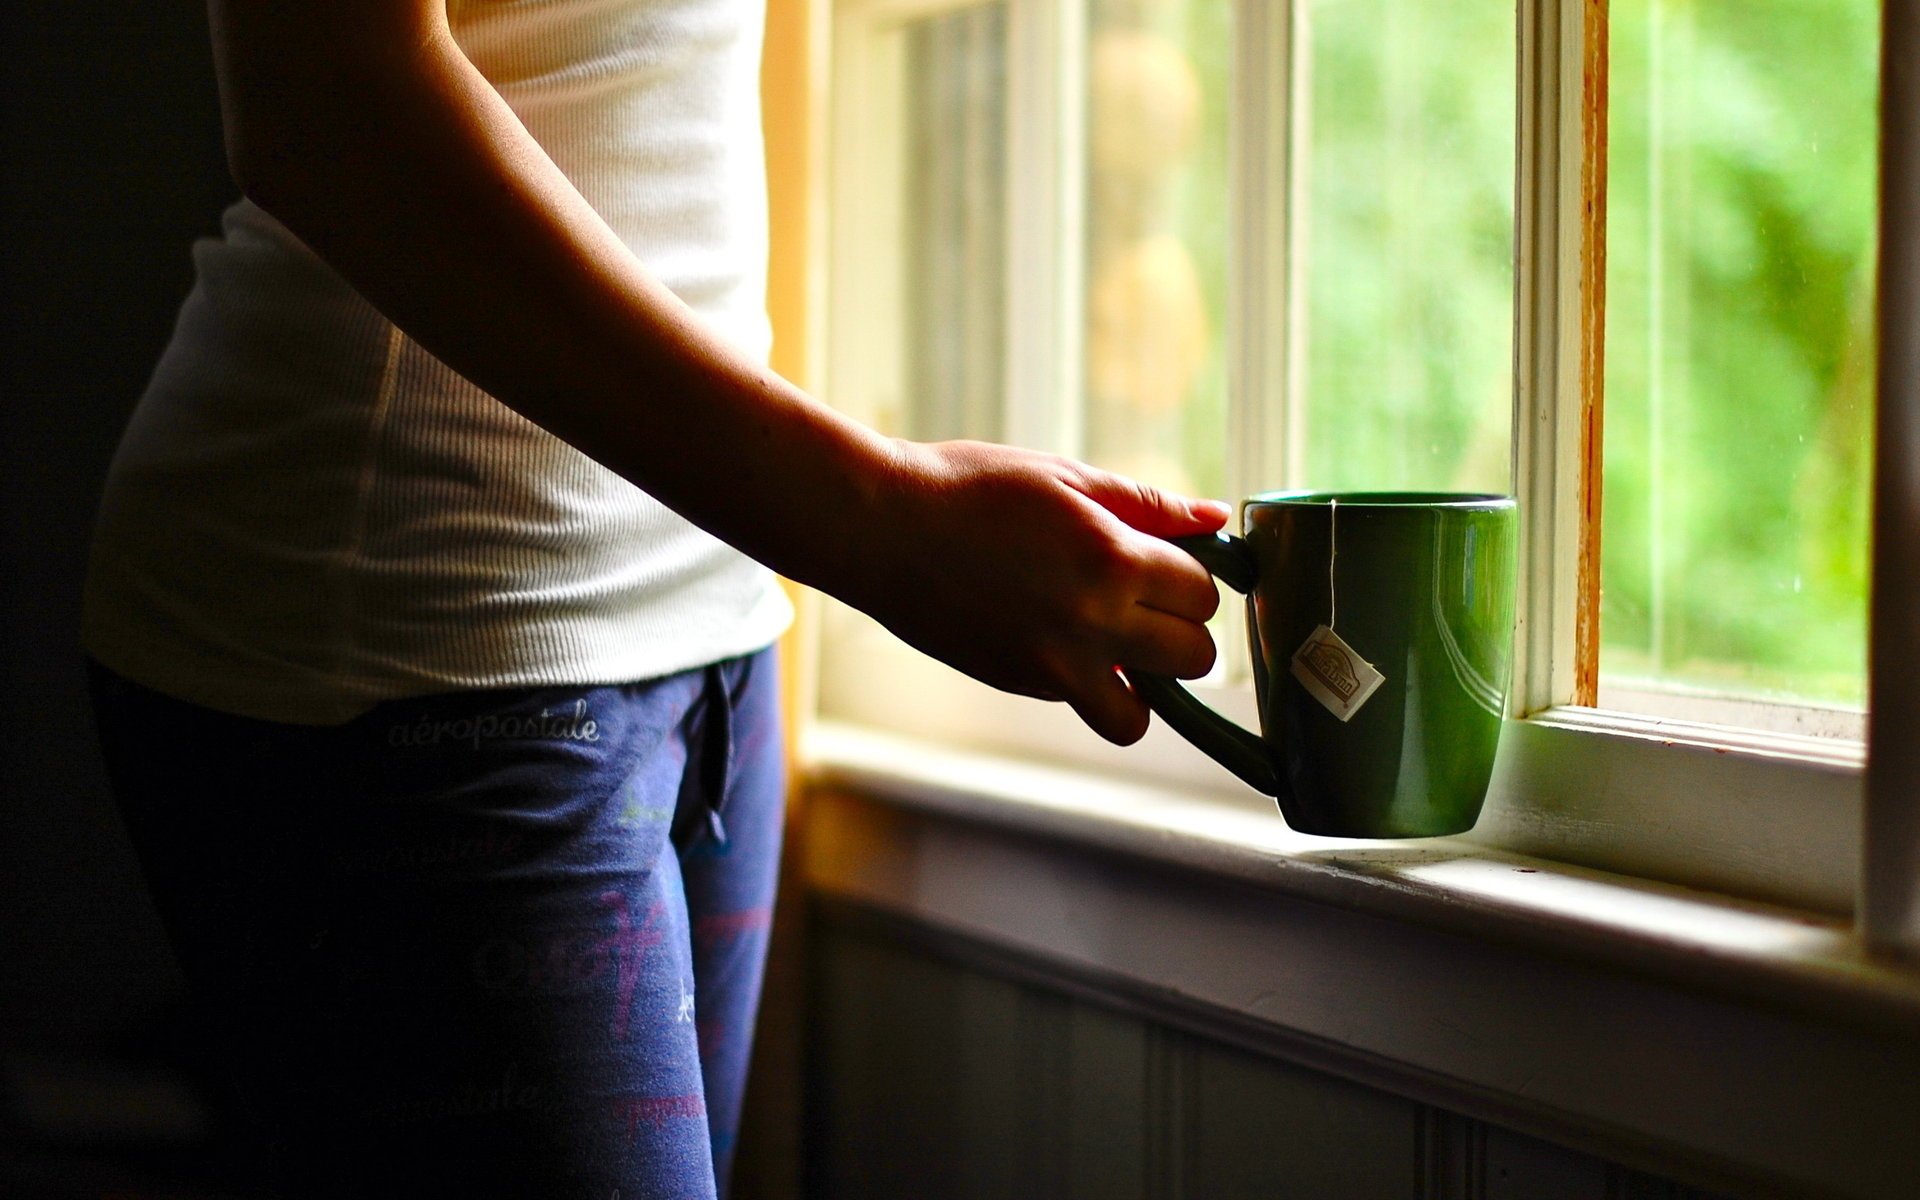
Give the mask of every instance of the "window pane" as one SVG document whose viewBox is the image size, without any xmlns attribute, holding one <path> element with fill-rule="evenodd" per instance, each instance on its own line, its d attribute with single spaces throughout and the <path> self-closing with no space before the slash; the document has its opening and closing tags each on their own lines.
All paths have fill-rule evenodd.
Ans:
<svg viewBox="0 0 1920 1200">
<path fill-rule="evenodd" d="M 1318 488 L 1508 490 L 1511 416 L 1515 37 L 1513 4 L 1487 0 L 1307 0 L 1305 56 L 1306 152 L 1294 169 L 1306 172 L 1306 211 L 1296 213 L 1295 253 L 1304 256 L 1306 288 L 1295 363 L 1305 387 L 1292 412 L 1290 482 Z"/>
<path fill-rule="evenodd" d="M 991 3 L 906 25 L 900 87 L 904 90 L 902 272 L 904 435 L 925 441 L 965 437 L 993 440 L 1002 437 L 1005 384 L 1005 240 L 1006 162 L 1005 8 Z"/>
<path fill-rule="evenodd" d="M 1095 463 L 1166 487 L 1201 495 L 1223 495 L 1226 407 L 1223 331 L 1227 222 L 1227 105 L 1230 5 L 1219 0 L 1092 0 L 1089 10 L 1087 97 L 1087 189 L 1085 329 L 1086 454 Z"/>
<path fill-rule="evenodd" d="M 1615 0 L 1612 6 L 1602 564 L 1602 703 L 1662 704 L 1616 698 L 1621 684 L 1724 695 L 1805 699 L 1858 707 L 1864 700 L 1868 497 L 1874 360 L 1872 320 L 1878 6 L 1854 0 Z"/>
</svg>

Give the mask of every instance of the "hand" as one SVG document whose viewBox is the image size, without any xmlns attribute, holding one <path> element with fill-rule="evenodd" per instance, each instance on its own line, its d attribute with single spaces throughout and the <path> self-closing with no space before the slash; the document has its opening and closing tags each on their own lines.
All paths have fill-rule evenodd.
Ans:
<svg viewBox="0 0 1920 1200">
<path fill-rule="evenodd" d="M 1216 650 L 1204 624 L 1218 608 L 1218 593 L 1206 569 L 1162 538 L 1211 532 L 1223 526 L 1231 510 L 1216 500 L 1190 500 L 1057 456 L 977 442 L 916 443 L 896 442 L 897 470 L 882 493 L 876 541 L 861 580 L 838 592 L 914 646 L 983 682 L 1007 691 L 1067 702 L 1094 731 L 1117 744 L 1130 744 L 1145 734 L 1149 710 L 1119 672 L 1133 669 L 1183 678 L 1197 677 L 1212 668 Z"/>
</svg>

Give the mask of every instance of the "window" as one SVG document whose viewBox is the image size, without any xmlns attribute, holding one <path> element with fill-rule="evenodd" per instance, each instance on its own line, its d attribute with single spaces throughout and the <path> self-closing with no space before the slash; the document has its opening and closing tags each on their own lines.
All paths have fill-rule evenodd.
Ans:
<svg viewBox="0 0 1920 1200">
<path fill-rule="evenodd" d="M 898 209 L 888 215 L 898 224 L 903 315 L 894 425 L 918 440 L 1003 436 L 1005 285 L 1006 172 L 1005 165 L 1005 6 L 995 2 L 904 26 L 894 49 L 904 101 L 902 189 Z"/>
<path fill-rule="evenodd" d="M 835 15 L 827 394 L 894 433 L 997 438 L 1078 455 L 1156 482 L 1231 498 L 1282 485 L 1513 490 L 1527 524 L 1511 720 L 1479 840 L 1528 853 L 1839 912 L 1850 908 L 1858 859 L 1871 278 L 1876 23 L 1854 0 L 1799 0 L 1756 14 L 1727 0 L 1620 0 L 1426 5 L 1394 0 L 838 0 Z M 825 713 L 956 741 L 1227 789 L 1238 785 L 1162 730 L 1124 752 L 1099 743 L 1060 708 L 988 692 L 909 652 L 859 615 L 829 606 L 821 682 Z M 1254 723 L 1245 682 L 1225 668 L 1200 691 L 1228 716 Z"/>
<path fill-rule="evenodd" d="M 1802 0 L 1768 7 L 1765 19 L 1729 0 L 1620 0 L 1609 7 L 1611 74 L 1608 165 L 1604 494 L 1600 681 L 1602 702 L 1618 707 L 1861 737 L 1857 715 L 1865 703 L 1866 561 L 1871 453 L 1878 10 L 1855 0 Z"/>
<path fill-rule="evenodd" d="M 1286 476 L 1301 486 L 1330 489 L 1509 491 L 1513 329 L 1514 8 L 1496 3 L 1423 5 L 1394 0 L 1312 0 L 1299 8 L 1296 172 L 1303 177 L 1291 246 L 1303 284 L 1290 331 L 1300 364 L 1287 401 L 1297 412 L 1288 429 Z"/>
<path fill-rule="evenodd" d="M 1227 291 L 1227 123 L 1231 8 L 1214 0 L 1088 0 L 1084 101 L 1085 207 L 1081 291 L 1084 436 L 1081 452 L 1092 462 L 1176 490 L 1222 495 L 1225 485 L 1227 397 L 1224 322 Z"/>
</svg>

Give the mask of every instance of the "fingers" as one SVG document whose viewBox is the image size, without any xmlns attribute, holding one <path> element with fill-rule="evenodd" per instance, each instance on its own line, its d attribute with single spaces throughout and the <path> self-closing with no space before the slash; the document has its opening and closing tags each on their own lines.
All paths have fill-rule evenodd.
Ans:
<svg viewBox="0 0 1920 1200">
<path fill-rule="evenodd" d="M 1131 745 L 1145 735 L 1150 718 L 1148 707 L 1114 668 L 1090 673 L 1082 687 L 1065 698 L 1082 721 L 1103 738 L 1118 745 Z"/>
<path fill-rule="evenodd" d="M 1147 706 L 1110 661 L 1116 659 L 1126 671 L 1140 671 L 1180 678 L 1197 678 L 1211 670 L 1217 653 L 1205 626 L 1150 609 L 1136 606 L 1125 629 L 1115 634 L 1115 649 L 1105 655 L 1089 651 L 1093 660 L 1057 690 L 1086 724 L 1102 737 L 1121 745 L 1130 745 L 1145 734 L 1149 718 Z"/>
<path fill-rule="evenodd" d="M 1137 604 L 1193 622 L 1204 622 L 1212 618 L 1220 603 L 1219 590 L 1208 570 L 1191 555 L 1167 542 L 1152 538 L 1139 538 L 1131 549 L 1142 565 L 1135 582 Z"/>
<path fill-rule="evenodd" d="M 1211 670 L 1217 655 L 1212 636 L 1204 625 L 1144 607 L 1136 607 L 1120 635 L 1114 657 L 1116 664 L 1127 671 L 1136 670 L 1179 678 L 1198 678 Z"/>
<path fill-rule="evenodd" d="M 1209 572 L 1194 558 L 1161 538 L 1216 531 L 1226 522 L 1231 510 L 1217 501 L 1181 498 L 1131 479 L 1089 469 L 1082 482 L 1087 495 L 1137 534 L 1113 530 L 1125 543 L 1123 555 L 1131 564 L 1120 572 L 1122 594 L 1132 593 L 1117 615 L 1109 609 L 1108 626 L 1096 640 L 1099 650 L 1069 686 L 1058 689 L 1084 722 L 1108 741 L 1128 746 L 1144 735 L 1150 718 L 1146 704 L 1118 671 L 1137 671 L 1189 679 L 1208 673 L 1217 653 L 1205 623 L 1218 609 L 1220 594 Z"/>
<path fill-rule="evenodd" d="M 1219 501 L 1179 497 L 1133 479 L 1085 467 L 1080 482 L 1085 494 L 1130 528 L 1147 536 L 1128 538 L 1127 553 L 1138 567 L 1135 592 L 1139 602 L 1167 613 L 1197 621 L 1210 620 L 1220 601 L 1208 571 L 1191 556 L 1166 542 L 1165 538 L 1212 532 L 1224 526 L 1231 509 Z"/>
<path fill-rule="evenodd" d="M 1210 532 L 1221 528 L 1232 514 L 1230 508 L 1221 501 L 1180 497 L 1130 478 L 1086 467 L 1078 483 L 1085 494 L 1131 527 L 1157 537 L 1171 537 Z"/>
</svg>

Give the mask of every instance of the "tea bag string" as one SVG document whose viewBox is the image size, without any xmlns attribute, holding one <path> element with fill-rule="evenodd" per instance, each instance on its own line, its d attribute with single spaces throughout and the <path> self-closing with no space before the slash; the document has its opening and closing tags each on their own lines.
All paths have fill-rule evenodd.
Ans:
<svg viewBox="0 0 1920 1200">
<path fill-rule="evenodd" d="M 1336 629 L 1337 609 L 1337 592 L 1334 569 L 1337 556 L 1337 498 L 1329 498 L 1329 567 L 1328 571 L 1329 589 L 1329 612 L 1328 631 L 1332 632 Z"/>
</svg>

